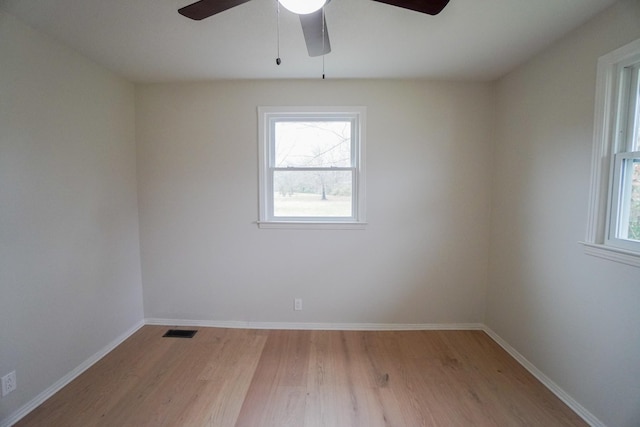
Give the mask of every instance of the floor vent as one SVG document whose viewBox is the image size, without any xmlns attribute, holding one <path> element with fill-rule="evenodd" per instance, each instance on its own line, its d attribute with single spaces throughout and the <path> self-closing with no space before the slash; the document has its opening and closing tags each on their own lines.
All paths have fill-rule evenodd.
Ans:
<svg viewBox="0 0 640 427">
<path fill-rule="evenodd" d="M 185 338 L 191 338 L 196 334 L 197 330 L 186 330 L 170 329 L 162 336 L 164 337 Z"/>
</svg>

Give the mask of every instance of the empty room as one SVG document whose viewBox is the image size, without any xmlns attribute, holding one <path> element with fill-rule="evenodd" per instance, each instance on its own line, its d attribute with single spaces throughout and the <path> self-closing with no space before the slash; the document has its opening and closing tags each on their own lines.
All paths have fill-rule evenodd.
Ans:
<svg viewBox="0 0 640 427">
<path fill-rule="evenodd" d="M 640 427 L 640 0 L 313 0 L 111 0 L 0 0 L 0 426 L 548 426 Z"/>
</svg>

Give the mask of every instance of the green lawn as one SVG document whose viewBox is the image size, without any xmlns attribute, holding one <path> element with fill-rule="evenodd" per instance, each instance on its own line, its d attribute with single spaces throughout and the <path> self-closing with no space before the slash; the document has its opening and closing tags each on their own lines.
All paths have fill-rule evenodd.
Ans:
<svg viewBox="0 0 640 427">
<path fill-rule="evenodd" d="M 326 200 L 322 200 L 321 194 L 297 193 L 285 196 L 277 193 L 274 196 L 274 213 L 275 217 L 286 216 L 308 217 L 312 216 L 325 217 L 350 217 L 352 206 L 350 196 L 341 196 L 327 195 Z"/>
</svg>

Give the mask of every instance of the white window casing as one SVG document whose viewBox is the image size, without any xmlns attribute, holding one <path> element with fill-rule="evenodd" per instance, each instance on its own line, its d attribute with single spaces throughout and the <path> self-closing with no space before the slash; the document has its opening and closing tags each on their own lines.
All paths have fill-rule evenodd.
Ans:
<svg viewBox="0 0 640 427">
<path fill-rule="evenodd" d="M 640 39 L 601 57 L 598 61 L 594 124 L 594 132 L 587 228 L 585 239 L 582 243 L 587 254 L 635 266 L 640 266 L 640 241 L 636 234 L 630 236 L 628 232 L 630 221 L 634 218 L 629 218 L 631 208 L 630 203 L 637 202 L 637 189 L 632 202 L 632 171 L 635 166 L 636 176 L 640 153 L 640 84 Z"/>
<path fill-rule="evenodd" d="M 366 107 L 258 107 L 259 141 L 259 219 L 257 223 L 260 228 L 337 229 L 362 229 L 366 226 L 365 171 Z M 299 161 L 283 162 L 284 147 L 280 149 L 286 129 L 295 129 L 297 124 L 311 127 L 315 123 L 330 127 L 331 122 L 348 130 L 348 135 L 338 135 L 345 158 L 325 160 L 326 154 L 316 147 L 316 152 L 320 150 L 319 161 L 303 162 Z M 276 187 L 282 187 L 282 182 L 287 182 L 287 178 L 309 182 L 310 177 L 315 177 L 322 182 L 322 199 L 325 200 L 325 179 L 333 178 L 334 186 L 339 186 L 335 182 L 339 179 L 347 188 L 343 191 L 350 196 L 327 195 L 328 200 L 342 198 L 339 209 L 328 209 L 329 213 L 325 213 L 324 207 L 315 202 L 300 202 L 302 207 L 293 202 L 291 204 L 298 207 L 289 212 L 286 193 Z M 303 129 L 299 135 L 290 130 L 299 141 L 290 144 L 288 150 L 299 150 L 304 148 L 307 136 Z M 331 130 L 321 129 L 317 132 L 325 136 L 317 144 L 328 144 L 325 140 L 331 136 Z M 312 197 L 303 193 L 295 193 L 290 189 L 289 199 Z M 282 192 L 285 197 L 278 201 L 277 192 Z M 298 153 L 298 157 L 292 153 L 291 158 L 302 158 L 303 154 Z"/>
</svg>

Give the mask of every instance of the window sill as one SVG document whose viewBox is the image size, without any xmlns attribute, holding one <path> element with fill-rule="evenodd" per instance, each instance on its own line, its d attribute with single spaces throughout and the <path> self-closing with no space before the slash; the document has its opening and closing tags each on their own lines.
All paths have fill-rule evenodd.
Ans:
<svg viewBox="0 0 640 427">
<path fill-rule="evenodd" d="M 637 267 L 640 267 L 640 253 L 628 250 L 605 245 L 585 242 L 580 242 L 584 247 L 584 251 L 586 254 L 617 262 Z"/>
<path fill-rule="evenodd" d="M 320 229 L 339 230 L 362 230 L 366 228 L 367 224 L 366 222 L 299 222 L 273 221 L 258 221 L 257 224 L 259 228 L 268 229 L 303 229 L 316 230 Z"/>
</svg>

